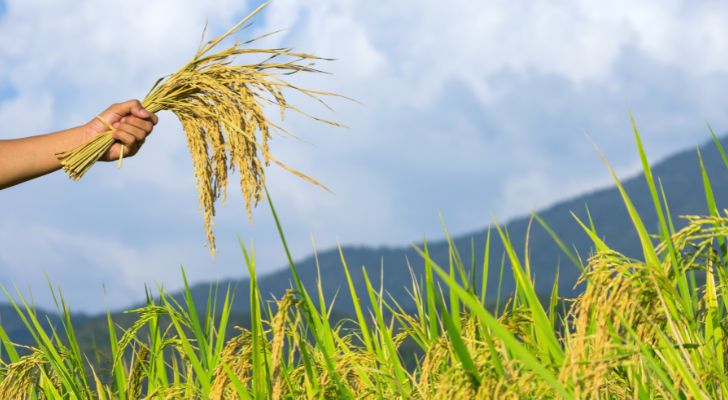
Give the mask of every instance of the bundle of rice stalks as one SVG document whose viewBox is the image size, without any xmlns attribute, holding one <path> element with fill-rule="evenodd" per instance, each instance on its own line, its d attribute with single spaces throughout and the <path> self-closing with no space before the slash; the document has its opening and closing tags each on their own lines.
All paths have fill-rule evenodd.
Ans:
<svg viewBox="0 0 728 400">
<path fill-rule="evenodd" d="M 214 51 L 222 41 L 245 27 L 247 22 L 265 7 L 265 3 L 221 36 L 202 44 L 192 60 L 176 72 L 158 80 L 142 102 L 143 108 L 154 113 L 164 110 L 172 111 L 180 121 L 186 136 L 193 163 L 199 200 L 204 216 L 207 238 L 211 255 L 215 253 L 215 242 L 212 230 L 215 200 L 225 197 L 229 170 L 239 170 L 241 191 L 245 200 L 248 217 L 252 219 L 251 210 L 262 197 L 265 180 L 265 168 L 272 162 L 292 173 L 314 184 L 323 187 L 319 182 L 287 166 L 271 155 L 269 145 L 272 130 L 286 131 L 269 120 L 264 111 L 266 105 L 278 107 L 282 119 L 287 110 L 292 110 L 322 122 L 337 126 L 337 123 L 308 115 L 286 101 L 284 91 L 297 92 L 322 103 L 321 97 L 333 94 L 298 87 L 283 80 L 281 76 L 304 72 L 322 72 L 313 68 L 315 60 L 330 60 L 307 54 L 294 52 L 288 48 L 258 49 L 243 47 L 267 35 L 241 43 L 237 43 L 220 51 Z M 73 180 L 78 180 L 100 159 L 113 144 L 113 128 L 109 125 L 109 130 L 97 136 L 87 143 L 68 151 L 57 154 L 63 168 Z M 235 56 L 263 56 L 262 60 L 256 63 L 240 65 L 233 64 Z"/>
</svg>

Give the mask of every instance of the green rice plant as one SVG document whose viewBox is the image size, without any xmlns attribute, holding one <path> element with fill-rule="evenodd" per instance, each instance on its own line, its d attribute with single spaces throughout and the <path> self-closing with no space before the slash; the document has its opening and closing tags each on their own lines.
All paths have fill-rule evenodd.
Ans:
<svg viewBox="0 0 728 400">
<path fill-rule="evenodd" d="M 537 214 L 532 220 L 542 226 L 580 272 L 581 293 L 574 299 L 560 299 L 557 277 L 549 294 L 536 292 L 526 236 L 524 251 L 515 250 L 508 228 L 495 223 L 486 238 L 479 286 L 473 261 L 467 266 L 448 234 L 449 256 L 444 266 L 433 259 L 426 241 L 414 247 L 423 259 L 411 265 L 413 312 L 407 312 L 389 297 L 367 267 L 360 270 L 367 290 L 358 292 L 343 250 L 339 250 L 353 307 L 351 318 L 334 319 L 331 300 L 325 298 L 320 276 L 316 287 L 304 287 L 270 195 L 266 193 L 292 274 L 293 287 L 279 298 L 272 299 L 257 286 L 255 250 L 240 243 L 250 278 L 250 321 L 244 326 L 230 326 L 235 291 L 211 289 L 206 304 L 195 304 L 183 270 L 184 292 L 176 298 L 159 288 L 144 307 L 128 311 L 133 320 L 127 325 L 118 324 L 107 314 L 109 351 L 106 363 L 83 351 L 62 295 L 53 291 L 60 317 L 58 322 L 46 321 L 20 293 L 17 300 L 5 292 L 35 342 L 30 346 L 15 344 L 0 324 L 0 398 L 41 399 L 137 399 L 283 399 L 312 398 L 419 399 L 524 398 L 603 399 L 728 398 L 726 367 L 728 291 L 724 246 L 728 235 L 728 214 L 719 212 L 707 170 L 700 164 L 709 216 L 686 216 L 684 228 L 676 230 L 661 183 L 653 177 L 637 128 L 633 129 L 658 224 L 656 233 L 649 231 L 608 163 L 642 247 L 643 259 L 633 259 L 613 250 L 600 238 L 589 214 L 587 220 L 575 219 L 593 243 L 593 252 L 584 260 L 568 248 Z M 493 240 L 499 240 L 504 250 L 500 270 L 501 281 L 507 266 L 513 275 L 516 289 L 505 301 L 489 307 L 485 294 Z M 416 348 L 413 366 L 405 362 L 412 348 Z"/>
</svg>

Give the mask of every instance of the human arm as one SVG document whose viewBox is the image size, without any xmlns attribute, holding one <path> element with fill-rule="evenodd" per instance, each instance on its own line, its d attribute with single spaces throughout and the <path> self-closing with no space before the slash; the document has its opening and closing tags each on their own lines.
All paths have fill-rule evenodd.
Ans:
<svg viewBox="0 0 728 400">
<path fill-rule="evenodd" d="M 0 190 L 58 170 L 61 166 L 56 153 L 68 150 L 87 142 L 96 135 L 109 129 L 99 120 L 95 118 L 89 122 L 80 126 L 52 133 L 24 138 L 5 140 L 0 140 Z M 98 116 L 109 122 L 115 129 L 112 135 L 117 141 L 101 159 L 107 161 L 118 159 L 123 145 L 125 157 L 134 156 L 159 119 L 155 115 L 146 111 L 136 99 L 112 105 Z"/>
</svg>

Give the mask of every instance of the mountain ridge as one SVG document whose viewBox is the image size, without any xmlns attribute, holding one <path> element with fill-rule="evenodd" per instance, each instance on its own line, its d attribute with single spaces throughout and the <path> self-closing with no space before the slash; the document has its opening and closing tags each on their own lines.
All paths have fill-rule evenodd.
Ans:
<svg viewBox="0 0 728 400">
<path fill-rule="evenodd" d="M 630 257 L 640 257 L 641 250 L 637 236 L 616 186 L 612 185 L 591 190 L 579 195 L 559 201 L 537 212 L 568 246 L 573 247 L 584 257 L 591 250 L 591 240 L 573 218 L 571 213 L 583 220 L 587 220 L 586 206 L 589 210 L 598 232 L 610 246 Z M 384 246 L 342 245 L 341 249 L 347 261 L 360 297 L 367 298 L 359 268 L 364 265 L 374 281 L 378 282 L 380 267 L 385 273 L 384 288 L 402 304 L 411 306 L 402 288 L 411 287 L 411 277 L 406 260 L 410 261 L 415 272 L 421 272 L 421 257 L 409 246 Z M 678 230 L 684 222 L 676 218 L 680 215 L 707 213 L 696 149 L 688 149 L 670 155 L 651 166 L 653 176 L 664 184 L 665 192 Z M 580 271 L 570 263 L 545 230 L 537 223 L 531 226 L 529 247 L 538 291 L 544 294 L 551 290 L 557 269 L 560 264 L 559 285 L 564 296 L 575 296 L 579 291 L 573 288 Z M 317 252 L 324 292 L 328 301 L 338 292 L 336 310 L 351 310 L 352 305 L 337 247 Z M 621 181 L 649 231 L 656 231 L 658 222 L 643 172 Z M 708 140 L 699 147 L 707 170 L 713 182 L 713 189 L 720 208 L 728 203 L 720 200 L 728 199 L 728 171 L 712 141 Z M 488 227 L 452 237 L 467 265 L 478 264 L 483 257 L 483 248 Z M 290 269 L 285 268 L 257 277 L 262 293 L 280 295 L 290 286 Z M 522 255 L 530 215 L 512 218 L 505 225 L 515 247 Z M 296 265 L 305 287 L 314 288 L 317 259 L 312 255 L 297 260 Z M 448 255 L 446 238 L 428 242 L 431 257 L 442 265 L 447 265 Z M 238 290 L 235 306 L 247 308 L 247 278 L 220 281 L 219 285 L 237 286 Z M 499 265 L 503 245 L 493 230 L 490 265 Z M 488 280 L 488 293 L 497 293 L 498 268 L 490 268 Z M 193 285 L 194 298 L 204 298 L 209 291 L 210 283 Z M 515 286 L 511 275 L 504 273 L 503 293 L 508 294 Z M 728 145 L 728 138 L 722 138 L 723 146 Z M 479 244 L 470 250 L 470 242 Z"/>
<path fill-rule="evenodd" d="M 576 196 L 559 201 L 540 210 L 537 214 L 547 222 L 568 246 L 574 248 L 585 258 L 591 249 L 591 241 L 574 220 L 570 212 L 586 220 L 585 205 L 588 206 L 598 232 L 610 246 L 630 257 L 641 257 L 641 252 L 637 236 L 615 185 L 590 190 Z M 376 286 L 380 271 L 385 272 L 384 289 L 406 309 L 413 307 L 405 288 L 411 288 L 410 265 L 416 276 L 421 276 L 423 262 L 410 245 L 390 246 L 342 245 L 341 249 L 346 259 L 360 299 L 367 299 L 361 274 L 361 266 L 365 265 Z M 666 195 L 673 215 L 707 213 L 697 155 L 694 148 L 672 154 L 652 164 L 653 175 L 664 183 Z M 550 292 L 558 267 L 560 294 L 564 297 L 574 296 L 580 291 L 573 286 L 580 274 L 540 225 L 532 224 L 529 243 L 532 267 L 536 280 L 536 290 L 542 294 Z M 318 252 L 318 262 L 323 279 L 322 287 L 328 303 L 336 296 L 334 311 L 341 315 L 351 315 L 352 307 L 338 248 L 334 247 Z M 233 308 L 239 316 L 237 323 L 245 324 L 249 300 L 248 279 L 244 277 L 196 284 L 190 287 L 197 306 L 204 306 L 212 284 L 222 288 L 229 286 L 237 289 Z M 728 205 L 728 171 L 712 142 L 708 141 L 699 146 L 720 209 Z M 657 231 L 657 220 L 643 174 L 639 173 L 622 180 L 625 190 L 629 193 L 648 230 Z M 452 237 L 466 265 L 482 264 L 487 227 Z M 289 268 L 285 267 L 259 276 L 258 284 L 267 301 L 274 296 L 279 297 L 293 285 Z M 502 245 L 496 231 L 492 231 L 490 269 L 488 279 L 488 299 L 494 300 L 497 287 Z M 530 214 L 513 218 L 505 223 L 515 248 L 522 256 Z M 317 273 L 315 256 L 311 254 L 295 262 L 304 284 L 310 290 L 315 288 Z M 106 314 L 74 314 L 74 319 L 84 325 L 83 329 L 91 333 L 104 331 Z M 445 267 L 449 258 L 447 240 L 443 238 L 428 242 L 428 249 L 433 259 Z M 0 323 L 13 327 L 11 337 L 19 335 L 22 327 L 18 325 L 12 308 L 0 302 Z M 507 295 L 514 287 L 512 276 L 505 270 L 502 294 Z M 114 318 L 127 320 L 131 315 L 114 312 Z M 728 146 L 728 136 L 720 139 L 724 146 Z M 475 268 L 474 272 L 480 282 L 480 268 Z M 181 292 L 172 292 L 173 296 L 181 300 Z M 683 225 L 682 221 L 676 220 L 677 229 Z M 43 311 L 43 314 L 54 315 L 53 311 Z M 471 249 L 471 242 L 477 245 Z"/>
</svg>

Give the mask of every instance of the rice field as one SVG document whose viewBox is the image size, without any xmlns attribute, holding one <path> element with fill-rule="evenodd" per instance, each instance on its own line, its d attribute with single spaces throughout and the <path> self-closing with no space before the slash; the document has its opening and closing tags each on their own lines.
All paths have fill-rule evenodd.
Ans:
<svg viewBox="0 0 728 400">
<path fill-rule="evenodd" d="M 21 296 L 18 302 L 5 292 L 36 342 L 31 347 L 14 344 L 0 325 L 0 398 L 7 399 L 225 399 L 362 398 L 381 399 L 561 398 L 650 399 L 673 398 L 728 398 L 726 364 L 728 293 L 727 256 L 728 212 L 717 209 L 707 171 L 701 167 L 704 194 L 710 215 L 687 217 L 686 227 L 676 231 L 661 184 L 653 178 L 636 126 L 634 136 L 660 225 L 657 232 L 648 231 L 613 170 L 606 161 L 639 237 L 644 255 L 638 259 L 629 258 L 608 247 L 589 220 L 576 219 L 593 243 L 593 252 L 583 257 L 552 235 L 569 260 L 581 271 L 581 294 L 575 298 L 561 298 L 557 282 L 550 293 L 535 292 L 531 261 L 514 248 L 506 228 L 496 225 L 490 230 L 484 253 L 490 252 L 491 237 L 504 243 L 507 272 L 515 277 L 516 290 L 496 309 L 486 303 L 487 270 L 501 267 L 489 265 L 487 259 L 472 276 L 452 243 L 448 265 L 438 265 L 429 255 L 426 242 L 416 245 L 422 259 L 412 264 L 411 294 L 418 312 L 406 313 L 377 286 L 379 277 L 365 268 L 354 270 L 346 262 L 346 254 L 341 253 L 341 266 L 347 274 L 349 292 L 355 308 L 351 320 L 335 320 L 330 313 L 332 300 L 323 297 L 321 287 L 303 287 L 271 198 L 267 196 L 294 279 L 290 291 L 277 300 L 257 289 L 255 251 L 240 243 L 250 277 L 250 328 L 230 327 L 233 291 L 223 288 L 211 294 L 207 304 L 195 304 L 188 288 L 180 301 L 161 291 L 149 296 L 147 306 L 130 311 L 134 322 L 124 328 L 108 317 L 108 354 L 103 359 L 81 352 L 69 312 L 61 296 L 57 296 L 61 322 L 48 329 L 29 301 Z M 363 274 L 367 287 L 366 298 L 360 298 L 352 283 L 352 274 Z M 714 134 L 713 138 L 728 169 L 728 158 Z M 532 223 L 546 225 L 537 215 Z"/>
</svg>

